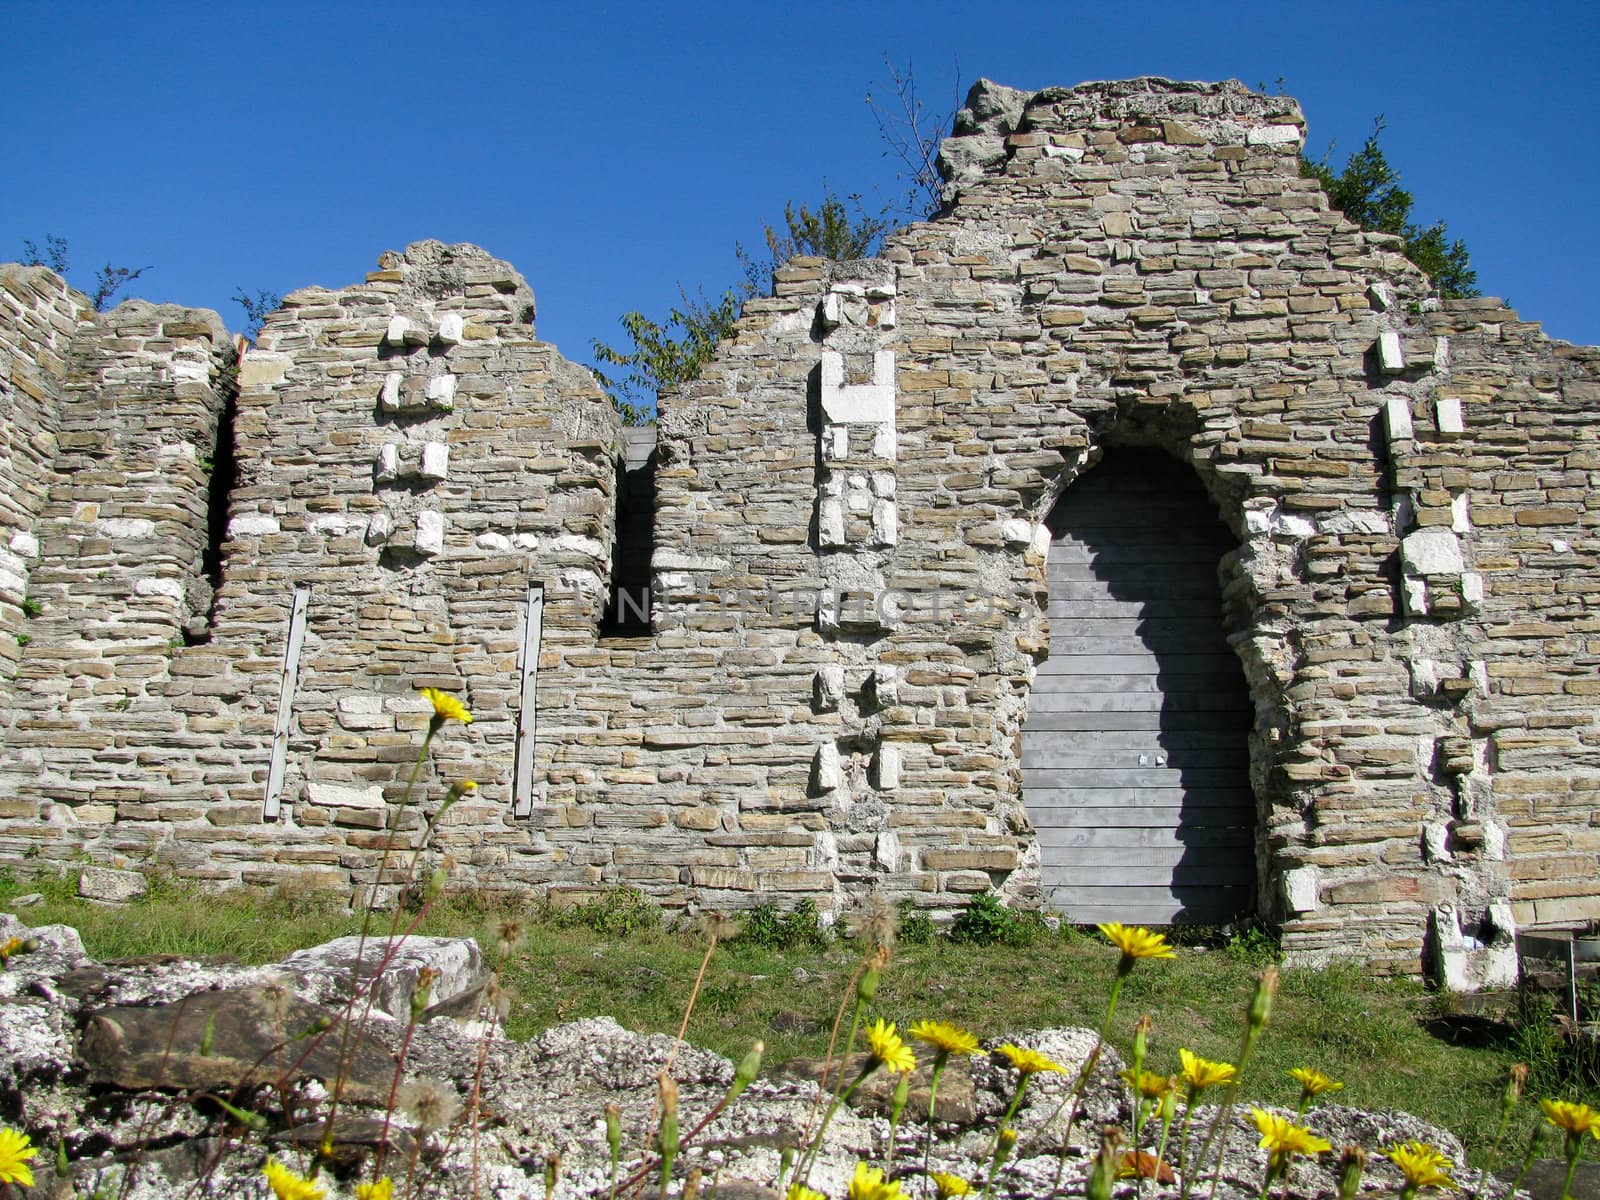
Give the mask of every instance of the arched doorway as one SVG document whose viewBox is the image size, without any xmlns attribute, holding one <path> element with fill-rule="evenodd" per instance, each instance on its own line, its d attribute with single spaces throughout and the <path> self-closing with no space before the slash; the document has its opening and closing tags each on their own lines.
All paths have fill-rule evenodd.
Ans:
<svg viewBox="0 0 1600 1200">
<path fill-rule="evenodd" d="M 1225 641 L 1217 573 L 1219 557 L 1236 546 L 1191 470 L 1156 450 L 1115 450 L 1068 490 L 1050 515 L 1049 601 L 1050 655 L 1038 668 L 1023 734 L 1023 795 L 1040 843 L 1042 887 L 1051 904 L 1076 922 L 1225 922 L 1251 910 L 1255 891 L 1255 807 L 1249 782 L 1248 741 L 1252 710 L 1241 665 Z"/>
</svg>

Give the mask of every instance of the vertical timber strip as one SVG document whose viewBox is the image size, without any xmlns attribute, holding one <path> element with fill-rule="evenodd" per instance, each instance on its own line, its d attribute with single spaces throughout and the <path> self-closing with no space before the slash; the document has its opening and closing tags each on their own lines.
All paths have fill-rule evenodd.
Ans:
<svg viewBox="0 0 1600 1200">
<path fill-rule="evenodd" d="M 518 718 L 513 795 L 513 816 L 526 817 L 532 813 L 537 711 L 536 698 L 541 638 L 544 589 L 542 584 L 533 584 L 528 587 L 520 668 L 522 684 Z"/>
<path fill-rule="evenodd" d="M 267 821 L 277 820 L 281 810 L 281 796 L 286 766 L 287 748 L 293 701 L 297 682 L 299 659 L 304 638 L 309 588 L 298 587 L 294 593 L 286 651 L 272 747 L 270 768 L 263 808 L 263 819 Z"/>
</svg>

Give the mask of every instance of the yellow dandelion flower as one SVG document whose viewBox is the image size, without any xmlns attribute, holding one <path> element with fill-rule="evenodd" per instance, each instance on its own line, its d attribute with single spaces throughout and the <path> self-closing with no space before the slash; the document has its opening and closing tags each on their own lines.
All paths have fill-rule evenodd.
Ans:
<svg viewBox="0 0 1600 1200">
<path fill-rule="evenodd" d="M 1141 1070 L 1136 1074 L 1131 1069 L 1122 1071 L 1121 1076 L 1142 1098 L 1149 1100 L 1161 1100 L 1174 1085 L 1171 1077 Z"/>
<path fill-rule="evenodd" d="M 391 1200 L 393 1185 L 392 1178 L 385 1176 L 370 1183 L 358 1183 L 355 1188 L 356 1200 Z"/>
<path fill-rule="evenodd" d="M 1127 959 L 1156 958 L 1176 958 L 1175 950 L 1167 943 L 1165 935 L 1141 927 L 1127 926 L 1120 923 L 1097 924 L 1098 929 Z"/>
<path fill-rule="evenodd" d="M 903 1200 L 900 1183 L 886 1179 L 882 1170 L 858 1161 L 848 1188 L 848 1200 Z"/>
<path fill-rule="evenodd" d="M 1262 1136 L 1259 1146 L 1268 1150 L 1273 1164 L 1280 1164 L 1289 1156 L 1295 1154 L 1320 1154 L 1332 1149 L 1331 1143 L 1311 1133 L 1308 1128 L 1297 1125 L 1288 1119 L 1253 1107 L 1250 1114 Z"/>
<path fill-rule="evenodd" d="M 1600 1114 L 1587 1105 L 1557 1100 L 1541 1099 L 1539 1103 L 1547 1122 L 1573 1136 L 1579 1136 L 1587 1132 L 1600 1141 Z"/>
<path fill-rule="evenodd" d="M 325 1191 L 272 1158 L 268 1158 L 263 1167 L 263 1172 L 277 1200 L 324 1200 Z"/>
<path fill-rule="evenodd" d="M 1206 1088 L 1236 1082 L 1238 1069 L 1232 1064 L 1208 1060 L 1194 1054 L 1185 1047 L 1179 1051 L 1182 1066 L 1181 1077 L 1190 1089 L 1197 1092 Z"/>
<path fill-rule="evenodd" d="M 886 1022 L 880 1018 L 867 1028 L 866 1033 L 871 1058 L 890 1072 L 896 1073 L 913 1071 L 917 1067 L 914 1055 L 897 1033 L 895 1024 Z"/>
<path fill-rule="evenodd" d="M 1024 1076 L 1030 1076 L 1035 1073 L 1048 1072 L 1066 1073 L 1064 1067 L 1038 1051 L 1006 1043 L 998 1048 L 998 1052 L 1006 1057 L 1017 1071 Z"/>
<path fill-rule="evenodd" d="M 34 1177 L 27 1163 L 39 1152 L 31 1144 L 29 1136 L 24 1132 L 0 1126 L 0 1183 L 15 1183 L 30 1188 L 34 1186 Z"/>
<path fill-rule="evenodd" d="M 1320 1072 L 1310 1068 L 1296 1067 L 1285 1072 L 1300 1083 L 1304 1097 L 1314 1097 L 1329 1092 L 1343 1089 L 1344 1084 L 1334 1080 Z"/>
<path fill-rule="evenodd" d="M 472 715 L 461 701 L 453 695 L 435 688 L 428 687 L 419 689 L 419 693 L 431 703 L 434 713 L 434 720 L 440 722 L 448 720 L 456 720 L 466 724 L 472 723 L 473 719 Z"/>
<path fill-rule="evenodd" d="M 1450 1159 L 1434 1147 L 1423 1142 L 1410 1142 L 1385 1149 L 1382 1153 L 1400 1169 L 1408 1188 L 1413 1189 L 1427 1187 L 1456 1188 L 1455 1181 L 1446 1173 L 1452 1164 Z"/>
<path fill-rule="evenodd" d="M 785 1200 L 827 1200 L 826 1196 L 822 1193 L 812 1189 L 799 1182 L 795 1182 L 790 1184 L 785 1194 Z"/>
<path fill-rule="evenodd" d="M 966 1196 L 974 1190 L 971 1184 L 962 1177 L 942 1172 L 931 1172 L 929 1176 L 935 1184 L 940 1200 L 949 1200 L 953 1197 Z"/>
<path fill-rule="evenodd" d="M 975 1036 L 955 1025 L 947 1022 L 930 1020 L 922 1020 L 913 1024 L 908 1031 L 911 1036 L 946 1054 L 969 1055 L 977 1053 L 980 1043 Z"/>
</svg>

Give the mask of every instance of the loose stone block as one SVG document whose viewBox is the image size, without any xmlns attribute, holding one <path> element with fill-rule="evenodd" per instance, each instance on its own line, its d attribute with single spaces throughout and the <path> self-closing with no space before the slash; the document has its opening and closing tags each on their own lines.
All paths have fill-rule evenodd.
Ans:
<svg viewBox="0 0 1600 1200">
<path fill-rule="evenodd" d="M 814 678 L 814 690 L 815 702 L 819 711 L 833 711 L 838 708 L 845 695 L 845 681 L 844 668 L 836 664 L 830 664 L 819 669 Z"/>
<path fill-rule="evenodd" d="M 399 478 L 400 468 L 399 447 L 392 442 L 381 447 L 374 461 L 373 473 L 375 483 L 380 485 L 394 482 Z"/>
<path fill-rule="evenodd" d="M 423 510 L 417 513 L 415 541 L 414 545 L 417 553 L 425 555 L 435 555 L 441 553 L 444 548 L 445 518 L 443 513 L 433 510 Z"/>
<path fill-rule="evenodd" d="M 426 386 L 426 398 L 429 404 L 441 411 L 453 410 L 457 386 L 457 377 L 451 373 L 430 377 Z"/>
<path fill-rule="evenodd" d="M 1386 436 L 1390 444 L 1402 441 L 1411 441 L 1414 437 L 1414 427 L 1409 400 L 1402 396 L 1391 396 L 1386 400 L 1384 409 Z"/>
<path fill-rule="evenodd" d="M 148 892 L 148 883 L 144 875 L 136 871 L 116 869 L 97 866 L 87 866 L 81 870 L 78 883 L 77 894 L 85 899 L 112 904 L 122 904 L 143 896 Z"/>
<path fill-rule="evenodd" d="M 874 755 L 875 786 L 881 791 L 892 791 L 900 786 L 900 752 L 897 746 L 890 745 L 881 745 Z"/>
<path fill-rule="evenodd" d="M 380 410 L 387 412 L 393 412 L 398 411 L 401 405 L 401 387 L 404 377 L 401 372 L 390 372 L 386 374 L 380 396 Z"/>
<path fill-rule="evenodd" d="M 440 442 L 430 442 L 423 445 L 421 452 L 419 469 L 418 473 L 422 479 L 433 482 L 439 482 L 448 477 L 448 445 Z"/>
<path fill-rule="evenodd" d="M 1440 434 L 1447 437 L 1457 437 L 1465 432 L 1464 418 L 1460 399 L 1455 397 L 1437 397 L 1434 405 L 1437 428 Z"/>
<path fill-rule="evenodd" d="M 840 753 L 836 744 L 828 743 L 819 747 L 815 753 L 812 772 L 812 785 L 814 793 L 824 793 L 841 788 L 843 781 Z"/>
<path fill-rule="evenodd" d="M 438 331 L 436 336 L 439 343 L 446 346 L 453 346 L 458 345 L 463 341 L 464 331 L 464 317 L 459 313 L 446 313 L 440 317 Z"/>
<path fill-rule="evenodd" d="M 1381 369 L 1389 373 L 1399 373 L 1405 370 L 1406 363 L 1401 344 L 1400 334 L 1396 331 L 1389 330 L 1380 333 L 1377 345 L 1378 362 Z"/>
</svg>

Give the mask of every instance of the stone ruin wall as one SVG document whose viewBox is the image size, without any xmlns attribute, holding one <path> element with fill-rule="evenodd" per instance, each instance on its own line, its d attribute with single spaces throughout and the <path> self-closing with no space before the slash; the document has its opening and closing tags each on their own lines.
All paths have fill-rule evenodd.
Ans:
<svg viewBox="0 0 1600 1200">
<path fill-rule="evenodd" d="M 460 885 L 566 892 L 630 883 L 676 907 L 810 899 L 832 914 L 875 892 L 947 912 L 992 885 L 1019 902 L 1043 902 L 1017 750 L 1035 666 L 1047 649 L 1045 516 L 1073 480 L 1117 446 L 1158 446 L 1192 467 L 1240 544 L 1220 571 L 1230 630 L 1257 703 L 1249 757 L 1260 817 L 1258 910 L 1278 922 L 1295 957 L 1358 954 L 1384 968 L 1415 971 L 1426 942 L 1456 983 L 1503 971 L 1510 928 L 1600 916 L 1596 638 L 1600 582 L 1590 484 L 1599 466 L 1600 351 L 1553 342 L 1494 300 L 1436 302 L 1393 238 L 1353 228 L 1295 168 L 1305 126 L 1295 102 L 1225 86 L 1139 80 L 1025 94 L 980 83 L 944 149 L 948 211 L 897 233 L 872 263 L 790 262 L 699 381 L 663 400 L 655 462 L 653 629 L 638 637 L 605 626 L 624 434 L 590 377 L 533 336 L 531 292 L 511 268 L 472 248 L 419 243 L 352 288 L 294 292 L 238 366 L 236 412 L 228 416 L 233 352 L 214 315 L 131 303 L 98 318 L 44 270 L 6 269 L 0 353 L 9 354 L 0 619 L 25 632 L 0 753 L 0 860 L 54 863 L 87 853 L 209 880 L 354 886 L 374 880 L 384 817 L 427 720 L 414 685 L 458 690 L 479 720 L 439 742 L 441 776 L 479 780 L 477 795 L 448 813 L 435 853 Z M 234 460 L 214 603 L 203 564 L 214 431 L 231 418 Z M 273 750 L 297 590 L 305 593 L 298 674 L 275 770 Z"/>
</svg>

